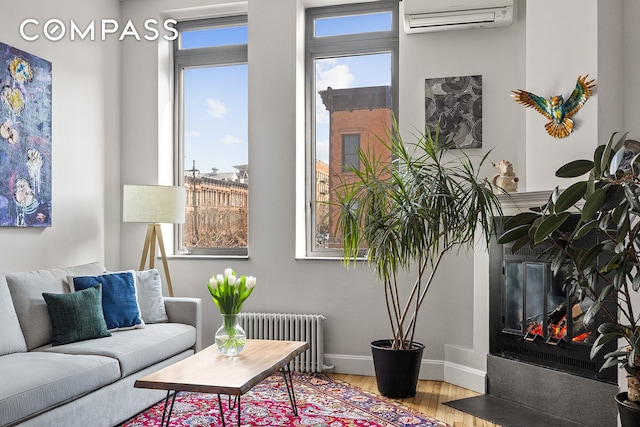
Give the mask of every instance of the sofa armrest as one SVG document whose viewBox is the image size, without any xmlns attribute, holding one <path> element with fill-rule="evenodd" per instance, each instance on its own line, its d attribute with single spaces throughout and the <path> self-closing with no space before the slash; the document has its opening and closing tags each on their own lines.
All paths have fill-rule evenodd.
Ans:
<svg viewBox="0 0 640 427">
<path fill-rule="evenodd" d="M 165 307 L 169 321 L 173 323 L 181 323 L 190 325 L 196 327 L 196 342 L 194 346 L 194 351 L 200 351 L 202 343 L 202 302 L 200 298 L 180 297 L 164 297 Z"/>
</svg>

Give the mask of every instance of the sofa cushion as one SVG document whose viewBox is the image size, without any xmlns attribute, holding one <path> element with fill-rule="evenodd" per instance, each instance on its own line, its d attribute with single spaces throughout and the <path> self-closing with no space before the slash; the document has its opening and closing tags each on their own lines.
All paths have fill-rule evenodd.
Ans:
<svg viewBox="0 0 640 427">
<path fill-rule="evenodd" d="M 52 345 L 60 345 L 88 339 L 106 337 L 110 336 L 103 314 L 102 303 L 102 289 L 100 284 L 96 286 L 72 293 L 55 294 L 43 293 L 50 316 L 52 327 Z"/>
<path fill-rule="evenodd" d="M 22 352 L 26 351 L 26 344 L 18 320 L 7 284 L 5 276 L 0 273 L 0 356 L 16 352 Z"/>
<path fill-rule="evenodd" d="M 16 353 L 0 357 L 0 371 L 2 375 L 0 386 L 0 425 L 6 425 L 38 413 L 48 409 L 114 382 L 120 378 L 119 366 L 116 360 L 106 357 L 87 355 L 73 355 L 37 352 Z"/>
<path fill-rule="evenodd" d="M 159 272 L 156 268 L 144 271 L 136 271 L 136 285 L 138 298 L 138 302 L 142 319 L 146 324 L 167 322 L 168 318 L 165 307 L 164 300 L 162 293 L 162 285 Z"/>
<path fill-rule="evenodd" d="M 138 329 L 113 332 L 111 337 L 78 342 L 55 347 L 50 345 L 37 349 L 38 351 L 55 352 L 74 354 L 97 355 L 110 357 L 119 360 L 122 378 L 190 348 L 194 345 L 196 338 L 196 330 L 193 326 L 175 323 L 148 324 L 144 329 Z"/>
<path fill-rule="evenodd" d="M 137 300 L 136 291 L 135 275 L 133 271 L 128 271 L 124 272 L 115 272 L 92 276 L 77 276 L 72 278 L 70 282 L 73 291 L 85 290 L 98 284 L 102 284 L 102 306 L 107 327 L 111 331 L 123 329 L 128 329 L 144 327 L 144 323 L 141 318 Z"/>
<path fill-rule="evenodd" d="M 106 270 L 103 264 L 95 262 L 71 267 L 11 273 L 6 273 L 6 279 L 13 301 L 16 313 L 21 327 L 28 351 L 51 342 L 52 329 L 48 311 L 42 293 L 59 293 L 70 292 L 66 280 L 68 276 L 79 275 L 89 275 L 100 274 Z"/>
</svg>

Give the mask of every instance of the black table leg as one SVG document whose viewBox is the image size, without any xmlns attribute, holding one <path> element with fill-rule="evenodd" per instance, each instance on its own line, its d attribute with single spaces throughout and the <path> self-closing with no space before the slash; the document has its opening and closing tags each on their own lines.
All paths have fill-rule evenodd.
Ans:
<svg viewBox="0 0 640 427">
<path fill-rule="evenodd" d="M 283 375 L 287 389 L 293 412 L 296 417 L 298 416 L 297 404 L 294 391 L 293 384 L 292 375 L 288 364 L 285 364 L 282 368 Z"/>
<path fill-rule="evenodd" d="M 241 396 L 239 395 L 233 398 L 235 404 L 231 404 L 232 397 L 228 395 L 228 405 L 230 410 L 233 410 L 237 404 L 237 427 L 240 427 L 241 417 Z M 226 427 L 224 416 L 224 410 L 222 405 L 221 394 L 217 394 L 221 421 L 223 427 Z"/>
<path fill-rule="evenodd" d="M 174 405 L 177 393 L 178 392 L 174 392 L 173 397 L 171 400 L 171 403 L 169 407 L 169 400 L 171 392 L 170 390 L 169 390 L 165 399 L 165 403 L 163 411 L 163 415 L 161 423 L 161 427 L 167 427 L 169 426 L 170 418 Z M 165 422 L 165 416 L 166 418 L 166 425 Z"/>
</svg>

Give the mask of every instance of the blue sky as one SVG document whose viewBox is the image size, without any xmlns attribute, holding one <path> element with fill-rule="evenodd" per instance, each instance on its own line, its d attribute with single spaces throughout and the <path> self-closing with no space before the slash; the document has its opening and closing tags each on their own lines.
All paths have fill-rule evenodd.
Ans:
<svg viewBox="0 0 640 427">
<path fill-rule="evenodd" d="M 247 120 L 248 104 L 247 81 L 248 65 L 227 66 L 185 69 L 185 157 L 184 161 L 185 169 L 191 169 L 195 159 L 197 169 L 204 173 L 216 168 L 221 172 L 232 172 L 233 166 L 248 163 L 248 125 Z M 316 61 L 316 90 L 323 90 L 330 86 L 334 89 L 383 85 L 390 85 L 391 67 L 390 54 L 380 54 L 342 58 L 329 58 Z M 390 16 L 378 14 L 319 20 L 316 26 L 316 36 L 323 36 L 366 31 L 367 26 L 372 30 L 387 29 L 390 25 Z M 248 43 L 247 27 L 230 27 L 220 29 L 183 32 L 182 48 L 191 48 Z M 329 128 L 328 115 L 317 95 L 316 103 L 317 134 L 317 157 L 328 162 L 328 134 Z"/>
</svg>

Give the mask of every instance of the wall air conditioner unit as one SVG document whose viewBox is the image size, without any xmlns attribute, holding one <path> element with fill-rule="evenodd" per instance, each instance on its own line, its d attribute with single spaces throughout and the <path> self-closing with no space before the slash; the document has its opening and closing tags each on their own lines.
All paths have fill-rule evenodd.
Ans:
<svg viewBox="0 0 640 427">
<path fill-rule="evenodd" d="M 402 0 L 404 19 L 404 29 L 407 34 L 416 33 L 475 28 L 483 28 L 507 26 L 513 22 L 513 0 Z"/>
</svg>

